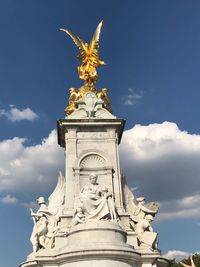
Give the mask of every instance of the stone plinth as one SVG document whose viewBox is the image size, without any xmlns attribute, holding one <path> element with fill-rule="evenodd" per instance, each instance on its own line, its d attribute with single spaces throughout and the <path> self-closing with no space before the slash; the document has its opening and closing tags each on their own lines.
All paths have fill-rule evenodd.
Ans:
<svg viewBox="0 0 200 267">
<path fill-rule="evenodd" d="M 133 252 L 133 248 L 126 244 L 126 233 L 118 224 L 118 223 L 102 221 L 98 221 L 96 222 L 90 222 L 72 227 L 70 232 L 68 236 L 68 241 L 66 247 L 67 251 L 72 251 L 77 250 L 77 246 L 81 252 L 83 249 L 92 251 L 101 248 L 107 250 L 122 250 L 126 251 Z"/>
<path fill-rule="evenodd" d="M 66 238 L 66 244 L 59 249 L 45 250 L 41 250 L 36 253 L 29 255 L 27 262 L 21 265 L 21 267 L 32 266 L 38 266 L 45 267 L 49 266 L 76 267 L 88 267 L 93 266 L 98 267 L 126 267 L 137 266 L 140 258 L 140 254 L 135 252 L 132 246 L 126 244 L 126 232 L 121 228 L 117 222 L 98 221 L 96 222 L 90 222 L 72 227 Z"/>
<path fill-rule="evenodd" d="M 165 267 L 168 262 L 164 259 L 160 258 L 159 253 L 149 253 L 143 254 L 136 252 L 132 246 L 126 243 L 126 232 L 121 228 L 117 222 L 98 221 L 96 222 L 90 222 L 81 225 L 73 226 L 65 239 L 65 245 L 58 249 L 44 250 L 40 250 L 39 252 L 29 255 L 27 262 L 21 265 L 21 267 L 52 267 L 56 266 L 65 267 L 137 267 L 149 267 L 154 266 L 161 267 Z"/>
</svg>

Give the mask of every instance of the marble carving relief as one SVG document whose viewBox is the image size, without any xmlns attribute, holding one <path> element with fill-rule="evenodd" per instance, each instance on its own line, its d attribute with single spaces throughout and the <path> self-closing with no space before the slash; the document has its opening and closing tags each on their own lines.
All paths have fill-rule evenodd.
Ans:
<svg viewBox="0 0 200 267">
<path fill-rule="evenodd" d="M 89 174 L 89 183 L 87 184 L 81 189 L 80 194 L 80 204 L 75 213 L 74 221 L 78 224 L 78 223 L 82 223 L 89 220 L 99 220 L 103 219 L 110 220 L 116 220 L 117 218 L 115 207 L 113 199 L 112 194 L 108 189 L 107 187 L 100 187 L 100 186 L 97 181 L 98 176 L 94 173 Z M 78 220 L 81 216 L 82 220 Z"/>
</svg>

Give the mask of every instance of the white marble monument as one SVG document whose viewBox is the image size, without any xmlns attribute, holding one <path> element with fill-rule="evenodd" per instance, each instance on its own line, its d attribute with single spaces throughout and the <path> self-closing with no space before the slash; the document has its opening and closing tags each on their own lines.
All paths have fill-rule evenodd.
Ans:
<svg viewBox="0 0 200 267">
<path fill-rule="evenodd" d="M 98 46 L 100 30 L 103 23 L 99 23 L 89 48 L 94 47 L 94 53 L 90 53 L 90 58 L 82 58 L 82 64 L 79 68 L 79 75 L 86 83 L 79 89 L 74 88 L 70 89 L 70 95 L 65 119 L 58 120 L 58 142 L 65 150 L 66 161 L 65 176 L 60 173 L 58 177 L 58 183 L 47 204 L 43 197 L 38 198 L 39 209 L 35 212 L 31 210 L 31 215 L 33 219 L 33 229 L 30 240 L 33 246 L 33 251 L 27 258 L 26 262 L 22 263 L 20 267 L 52 267 L 56 266 L 65 267 L 149 267 L 165 267 L 168 261 L 160 256 L 160 252 L 157 247 L 157 234 L 153 230 L 151 224 L 159 208 L 157 203 L 153 202 L 145 204 L 144 196 L 136 199 L 126 183 L 125 178 L 121 175 L 118 146 L 121 140 L 125 121 L 117 118 L 111 113 L 110 104 L 107 94 L 107 89 L 103 88 L 101 92 L 97 92 L 95 85 L 97 78 L 96 67 L 103 65 L 98 56 Z M 71 36 L 82 52 L 87 54 L 81 39 L 67 30 L 61 29 Z"/>
</svg>

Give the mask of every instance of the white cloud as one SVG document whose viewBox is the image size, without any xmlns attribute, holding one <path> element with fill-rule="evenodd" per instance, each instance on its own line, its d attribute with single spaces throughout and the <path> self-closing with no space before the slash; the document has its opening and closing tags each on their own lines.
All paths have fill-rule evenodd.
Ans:
<svg viewBox="0 0 200 267">
<path fill-rule="evenodd" d="M 3 116 L 7 117 L 7 119 L 13 122 L 25 120 L 32 121 L 39 118 L 39 116 L 29 108 L 26 108 L 21 110 L 17 108 L 12 105 L 10 105 L 10 109 L 9 110 L 1 109 L 0 112 L 0 117 Z"/>
<path fill-rule="evenodd" d="M 151 200 L 159 201 L 161 205 L 160 214 L 160 219 L 168 219 L 188 217 L 200 217 L 200 211 L 198 203 L 200 199 L 200 139 L 200 135 L 192 135 L 179 129 L 175 123 L 167 122 L 159 124 L 152 124 L 145 126 L 137 125 L 131 129 L 124 132 L 121 148 L 121 158 L 123 172 L 126 176 L 130 186 L 136 186 L 137 190 L 134 194 L 146 196 L 147 200 Z"/>
<path fill-rule="evenodd" d="M 53 130 L 46 139 L 42 140 L 41 144 L 36 145 L 32 146 L 25 146 L 26 138 L 18 138 L 18 137 L 0 142 L 0 191 L 6 190 L 13 191 L 20 191 L 22 192 L 27 191 L 35 193 L 36 192 L 43 192 L 51 188 L 52 184 L 56 182 L 56 178 L 59 170 L 63 170 L 64 164 L 64 150 L 57 145 L 57 139 L 55 130 Z"/>
<path fill-rule="evenodd" d="M 163 257 L 168 259 L 173 260 L 173 259 L 177 261 L 178 262 L 184 259 L 184 258 L 188 258 L 189 256 L 193 254 L 193 253 L 183 251 L 177 250 L 169 250 L 165 255 L 164 253 Z"/>
<path fill-rule="evenodd" d="M 123 101 L 125 105 L 128 105 L 133 106 L 138 103 L 138 102 L 143 96 L 143 91 L 141 90 L 136 89 L 128 88 L 128 92 L 126 96 L 123 97 Z"/>
<path fill-rule="evenodd" d="M 9 172 L 1 168 L 0 169 L 0 175 L 4 176 L 8 176 L 9 174 Z"/>
<path fill-rule="evenodd" d="M 200 195 L 192 195 L 194 196 L 184 197 L 176 200 L 170 201 L 165 201 L 160 203 L 161 209 L 160 213 L 158 215 L 158 219 L 161 220 L 167 219 L 168 220 L 178 218 L 195 218 L 200 217 L 200 205 L 199 207 L 200 199 Z"/>
<path fill-rule="evenodd" d="M 124 132 L 123 139 L 123 145 L 126 146 L 127 150 L 131 150 L 132 157 L 136 159 L 141 159 L 145 160 L 173 154 L 175 155 L 181 152 L 188 153 L 190 152 L 195 153 L 195 152 L 200 154 L 200 135 L 191 135 L 184 131 L 179 130 L 178 126 L 174 123 L 170 122 L 164 122 L 160 124 L 155 123 L 147 126 L 136 125 L 131 129 Z"/>
<path fill-rule="evenodd" d="M 0 202 L 4 204 L 16 204 L 18 201 L 16 197 L 12 196 L 9 194 L 3 197 L 0 197 Z"/>
</svg>

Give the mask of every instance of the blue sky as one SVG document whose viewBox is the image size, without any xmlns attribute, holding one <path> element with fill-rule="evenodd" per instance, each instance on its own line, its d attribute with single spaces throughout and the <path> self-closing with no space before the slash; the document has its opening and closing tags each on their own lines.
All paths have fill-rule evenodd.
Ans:
<svg viewBox="0 0 200 267">
<path fill-rule="evenodd" d="M 199 113 L 200 81 L 200 2 L 196 0 L 191 1 L 185 0 L 162 1 L 158 0 L 94 1 L 39 0 L 33 1 L 0 0 L 0 30 L 1 34 L 0 51 L 0 179 L 0 208 L 1 218 L 0 222 L 1 236 L 0 248 L 1 252 L 0 265 L 6 267 L 18 266 L 32 250 L 29 240 L 32 228 L 32 223 L 28 209 L 39 195 L 48 197 L 55 185 L 58 172 L 64 165 L 64 152 L 56 143 L 55 128 L 57 119 L 64 118 L 64 112 L 70 87 L 78 87 L 82 84 L 77 75 L 77 49 L 69 37 L 58 29 L 64 27 L 80 35 L 85 41 L 89 41 L 99 21 L 104 20 L 100 43 L 100 56 L 108 64 L 99 69 L 100 79 L 97 84 L 97 89 L 108 88 L 114 114 L 118 117 L 126 119 L 126 127 L 121 147 L 122 171 L 126 174 L 128 182 L 134 190 L 136 196 L 143 195 L 150 201 L 157 200 L 161 203 L 160 214 L 153 226 L 159 233 L 159 246 L 163 254 L 176 255 L 191 253 L 199 250 L 200 224 L 200 169 L 199 165 L 200 155 L 200 126 L 198 117 Z"/>
</svg>

